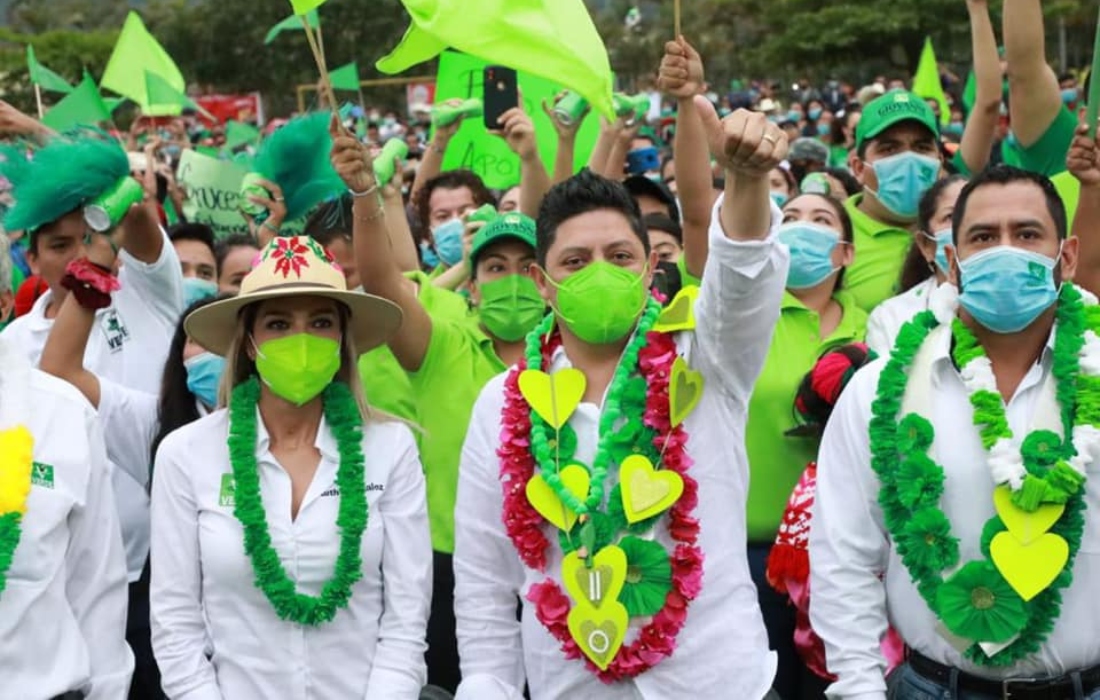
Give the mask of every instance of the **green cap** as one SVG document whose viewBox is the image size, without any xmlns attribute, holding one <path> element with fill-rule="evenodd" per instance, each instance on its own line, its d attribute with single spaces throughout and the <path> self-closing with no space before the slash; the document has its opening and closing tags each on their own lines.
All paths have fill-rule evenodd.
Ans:
<svg viewBox="0 0 1100 700">
<path fill-rule="evenodd" d="M 865 142 L 878 136 L 891 127 L 906 121 L 914 121 L 925 127 L 934 135 L 939 135 L 937 120 L 933 111 L 924 99 L 914 93 L 902 90 L 894 90 L 873 100 L 864 108 L 856 129 L 856 148 L 860 150 Z"/>
<path fill-rule="evenodd" d="M 470 265 L 472 270 L 476 268 L 477 262 L 480 255 L 487 247 L 501 240 L 510 238 L 518 240 L 534 249 L 536 245 L 536 224 L 533 219 L 519 212 L 510 212 L 500 216 L 486 225 L 476 234 L 472 244 L 470 255 Z"/>
</svg>

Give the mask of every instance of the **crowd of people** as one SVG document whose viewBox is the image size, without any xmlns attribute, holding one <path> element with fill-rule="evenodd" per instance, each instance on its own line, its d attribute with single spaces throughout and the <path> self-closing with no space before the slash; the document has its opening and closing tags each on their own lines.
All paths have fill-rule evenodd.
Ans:
<svg viewBox="0 0 1100 700">
<path fill-rule="evenodd" d="M 1100 152 L 1093 127 L 1077 118 L 1079 87 L 1046 63 L 1041 0 L 1005 0 L 1000 50 L 986 0 L 968 0 L 972 33 L 974 98 L 947 79 L 950 113 L 886 76 L 861 89 L 836 82 L 784 92 L 766 80 L 713 94 L 700 55 L 683 36 L 668 43 L 657 74 L 658 114 L 604 120 L 586 168 L 573 168 L 578 125 L 553 117 L 559 157 L 542 163 L 533 119 L 520 106 L 502 115 L 497 133 L 519 157 L 521 177 L 510 190 L 491 191 L 474 172 L 441 167 L 462 120 L 407 120 L 376 110 L 310 113 L 273 125 L 246 160 L 253 168 L 240 192 L 246 235 L 224 236 L 183 216 L 188 195 L 173 171 L 183 150 L 221 147 L 225 135 L 193 119 L 139 121 L 127 137 L 88 127 L 60 134 L 2 104 L 0 172 L 8 183 L 0 248 L 0 681 L 0 700 L 441 699 L 679 698 L 796 700 L 1100 698 L 1100 616 L 1089 595 L 1100 582 L 1100 493 L 1088 480 L 1100 473 L 1100 218 Z M 409 156 L 395 167 L 379 157 L 388 141 L 405 140 Z"/>
</svg>

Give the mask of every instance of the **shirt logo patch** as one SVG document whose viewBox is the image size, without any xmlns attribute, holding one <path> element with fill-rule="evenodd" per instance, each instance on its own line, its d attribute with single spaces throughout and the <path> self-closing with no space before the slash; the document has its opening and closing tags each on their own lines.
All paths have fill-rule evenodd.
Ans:
<svg viewBox="0 0 1100 700">
<path fill-rule="evenodd" d="M 222 475 L 219 497 L 219 506 L 226 507 L 235 507 L 235 481 L 232 474 L 227 473 Z"/>
<path fill-rule="evenodd" d="M 32 485 L 50 489 L 54 489 L 54 469 L 53 465 L 37 462 L 33 462 L 32 469 Z"/>
<path fill-rule="evenodd" d="M 115 309 L 111 309 L 100 318 L 101 329 L 106 338 L 108 347 L 112 353 L 116 353 L 122 350 L 124 343 L 130 339 L 130 333 Z"/>
</svg>

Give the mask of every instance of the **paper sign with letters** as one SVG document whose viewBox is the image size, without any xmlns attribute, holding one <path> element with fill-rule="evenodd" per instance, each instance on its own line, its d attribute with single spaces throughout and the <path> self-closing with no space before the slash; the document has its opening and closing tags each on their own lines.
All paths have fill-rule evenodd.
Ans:
<svg viewBox="0 0 1100 700">
<path fill-rule="evenodd" d="M 220 160 L 191 150 L 184 150 L 181 156 L 177 178 L 187 194 L 183 212 L 189 222 L 206 224 L 212 227 L 219 238 L 235 233 L 248 233 L 248 226 L 239 209 L 239 191 L 246 171 L 231 161 Z"/>
</svg>

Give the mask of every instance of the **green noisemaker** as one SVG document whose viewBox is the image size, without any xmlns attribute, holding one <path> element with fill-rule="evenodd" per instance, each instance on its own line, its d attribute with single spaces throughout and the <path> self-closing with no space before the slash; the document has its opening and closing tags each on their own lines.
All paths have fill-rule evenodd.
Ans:
<svg viewBox="0 0 1100 700">
<path fill-rule="evenodd" d="M 396 173 L 396 160 L 405 160 L 408 154 L 408 147 L 406 141 L 399 139 L 390 139 L 374 159 L 374 171 L 377 185 L 381 187 L 387 185 L 393 178 Z"/>
<path fill-rule="evenodd" d="M 483 104 L 481 100 L 476 98 L 471 98 L 454 107 L 446 104 L 433 106 L 431 114 L 432 123 L 436 127 L 443 127 L 448 126 L 462 119 L 476 118 L 483 116 Z"/>
<path fill-rule="evenodd" d="M 572 91 L 567 91 L 554 105 L 553 112 L 558 122 L 567 127 L 571 127 L 579 123 L 585 116 L 590 108 L 589 103 L 581 96 L 577 93 Z"/>
<path fill-rule="evenodd" d="M 132 206 L 142 201 L 144 197 L 144 191 L 142 185 L 132 177 L 128 176 L 119 179 L 112 187 L 84 206 L 83 215 L 86 223 L 94 231 L 103 233 L 115 228 Z"/>
</svg>

